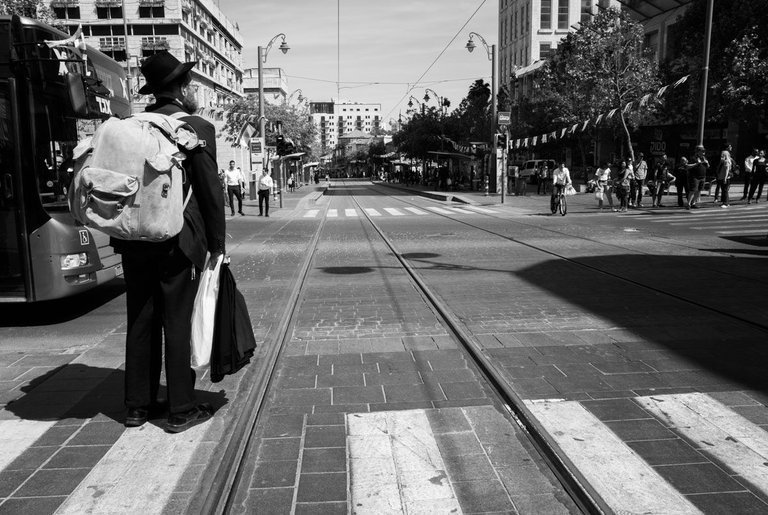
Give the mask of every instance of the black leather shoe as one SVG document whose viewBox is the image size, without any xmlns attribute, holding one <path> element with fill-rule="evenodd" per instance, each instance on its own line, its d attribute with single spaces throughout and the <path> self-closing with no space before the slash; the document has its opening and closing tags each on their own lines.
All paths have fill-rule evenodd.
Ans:
<svg viewBox="0 0 768 515">
<path fill-rule="evenodd" d="M 165 426 L 165 430 L 170 433 L 177 433 L 182 432 L 203 422 L 211 418 L 213 414 L 213 409 L 208 403 L 204 403 L 186 412 L 170 415 Z"/>
<path fill-rule="evenodd" d="M 147 422 L 149 418 L 149 409 L 145 408 L 128 408 L 126 418 L 124 425 L 127 427 L 137 427 L 141 426 Z"/>
</svg>

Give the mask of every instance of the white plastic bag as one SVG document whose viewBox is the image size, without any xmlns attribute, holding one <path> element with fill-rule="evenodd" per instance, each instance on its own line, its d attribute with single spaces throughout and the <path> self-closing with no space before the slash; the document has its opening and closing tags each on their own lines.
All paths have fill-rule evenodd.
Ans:
<svg viewBox="0 0 768 515">
<path fill-rule="evenodd" d="M 565 189 L 564 194 L 567 196 L 571 196 L 576 194 L 577 193 L 575 189 L 572 185 L 568 185 Z"/>
<path fill-rule="evenodd" d="M 206 264 L 201 276 L 200 281 L 193 308 L 192 319 L 191 346 L 191 365 L 196 368 L 206 366 L 210 363 L 212 348 L 212 343 L 219 286 L 220 269 L 224 256 L 220 254 L 213 269 L 210 265 L 210 254 L 206 260 Z"/>
</svg>

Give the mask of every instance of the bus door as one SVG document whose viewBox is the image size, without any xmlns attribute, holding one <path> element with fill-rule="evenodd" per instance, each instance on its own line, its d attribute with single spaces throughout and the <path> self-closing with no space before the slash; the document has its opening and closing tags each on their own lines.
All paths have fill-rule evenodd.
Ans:
<svg viewBox="0 0 768 515">
<path fill-rule="evenodd" d="M 0 81 L 0 298 L 4 301 L 26 301 L 28 278 L 25 273 L 27 267 L 23 265 L 26 255 L 25 239 L 21 237 L 23 232 L 21 177 L 17 157 L 14 133 L 15 129 L 14 117 L 12 110 L 16 108 L 11 101 L 12 96 L 12 81 Z"/>
</svg>

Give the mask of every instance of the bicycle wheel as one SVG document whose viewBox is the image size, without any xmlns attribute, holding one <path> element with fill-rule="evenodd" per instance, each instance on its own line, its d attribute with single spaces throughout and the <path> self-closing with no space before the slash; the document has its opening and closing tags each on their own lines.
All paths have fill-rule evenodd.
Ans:
<svg viewBox="0 0 768 515">
<path fill-rule="evenodd" d="M 561 194 L 560 199 L 559 206 L 559 210 L 562 216 L 565 216 L 567 213 L 567 205 L 566 196 Z"/>
</svg>

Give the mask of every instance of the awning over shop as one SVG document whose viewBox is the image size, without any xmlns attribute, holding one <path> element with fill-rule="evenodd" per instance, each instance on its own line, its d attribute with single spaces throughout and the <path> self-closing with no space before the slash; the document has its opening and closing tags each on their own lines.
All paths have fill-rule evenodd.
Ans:
<svg viewBox="0 0 768 515">
<path fill-rule="evenodd" d="M 303 152 L 297 152 L 299 153 L 295 153 L 282 156 L 276 156 L 272 159 L 275 160 L 296 160 L 300 159 L 301 155 L 302 156 L 306 154 Z"/>
<path fill-rule="evenodd" d="M 321 164 L 318 162 L 311 162 L 303 165 L 303 168 L 308 168 L 316 166 L 318 166 Z"/>
</svg>

